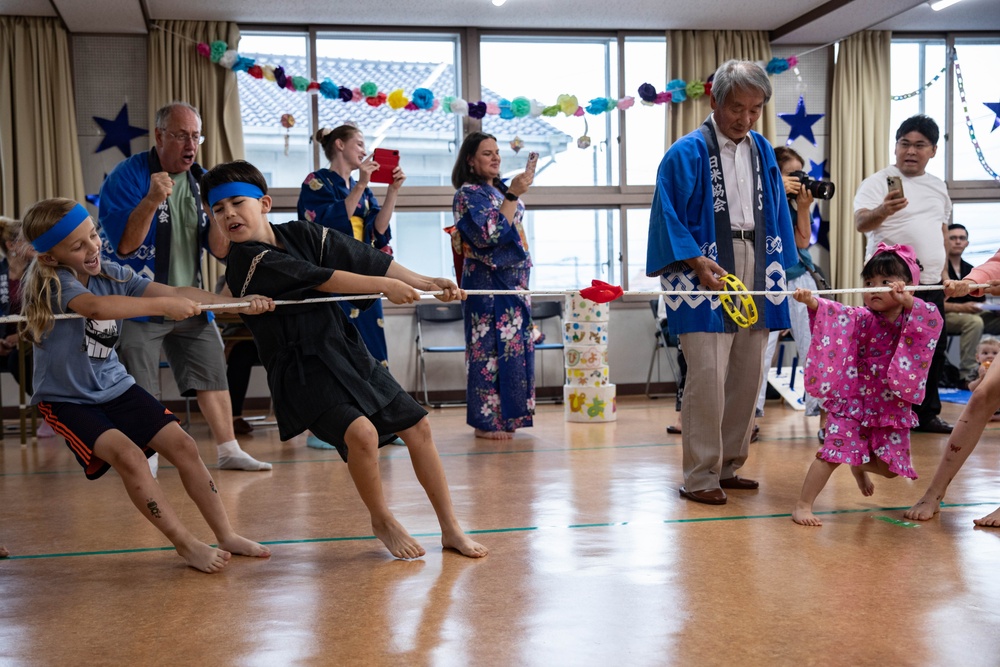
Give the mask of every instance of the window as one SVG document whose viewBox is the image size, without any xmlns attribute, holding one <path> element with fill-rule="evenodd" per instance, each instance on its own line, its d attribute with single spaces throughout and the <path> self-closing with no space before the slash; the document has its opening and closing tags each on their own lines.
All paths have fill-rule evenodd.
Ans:
<svg viewBox="0 0 1000 667">
<path fill-rule="evenodd" d="M 997 115 L 983 103 L 1000 103 L 1000 83 L 993 68 L 1000 57 L 1000 40 L 955 39 L 955 48 L 963 79 L 966 100 L 964 104 L 956 83 L 952 128 L 952 142 L 954 153 L 954 180 L 992 180 L 993 178 L 982 166 L 966 122 L 966 108 L 973 126 L 975 137 L 988 164 L 995 172 L 1000 171 L 1000 133 L 992 131 Z"/>
<path fill-rule="evenodd" d="M 270 187 L 299 187 L 306 175 L 313 170 L 310 113 L 310 96 L 304 93 L 280 89 L 273 81 L 254 78 L 245 73 L 239 73 L 237 77 L 243 126 L 246 159 L 260 169 Z M 238 49 L 242 56 L 253 58 L 260 65 L 281 66 L 288 75 L 308 77 L 307 36 L 303 34 L 275 33 L 264 34 L 243 32 Z M 291 114 L 296 124 L 287 129 L 281 125 L 284 114 Z"/>
<path fill-rule="evenodd" d="M 388 94 L 400 88 L 408 96 L 419 87 L 433 91 L 435 99 L 459 95 L 457 66 L 458 39 L 456 35 L 429 36 L 408 33 L 401 35 L 379 35 L 319 34 L 316 45 L 318 82 L 328 78 L 340 87 L 357 88 L 367 81 L 375 83 L 379 91 Z M 365 133 L 366 147 L 369 151 L 382 147 L 400 150 L 400 165 L 407 174 L 406 186 L 434 186 L 449 185 L 457 144 L 461 139 L 461 119 L 458 115 L 426 110 L 396 110 L 385 104 L 373 107 L 363 102 L 343 102 L 319 96 L 319 126 L 332 128 L 347 122 L 355 123 Z M 325 167 L 325 157 L 320 155 L 320 164 Z"/>
<path fill-rule="evenodd" d="M 639 102 L 637 91 L 642 84 L 650 83 L 659 91 L 665 90 L 667 82 L 666 61 L 666 39 L 650 37 L 626 38 L 624 46 L 625 80 L 625 94 L 636 98 L 635 106 L 625 113 L 626 132 L 626 172 L 628 185 L 651 185 L 655 183 L 658 166 L 666 150 L 666 136 L 667 114 L 671 104 L 644 106 Z"/>
<path fill-rule="evenodd" d="M 554 38 L 538 39 L 483 36 L 480 48 L 482 99 L 486 103 L 523 97 L 553 106 L 559 94 L 576 95 L 579 106 L 586 107 L 593 98 L 618 98 L 617 41 L 613 38 Z M 549 186 L 618 185 L 618 112 L 602 113 L 598 115 L 566 116 L 561 112 L 553 117 L 540 116 L 507 120 L 488 114 L 483 120 L 484 131 L 497 137 L 505 169 L 515 173 L 523 168 L 529 150 L 541 154 L 534 184 Z M 510 145 L 515 138 L 523 142 L 523 149 L 515 152 Z M 558 63 L 558 66 L 539 66 L 543 63 Z"/>
<path fill-rule="evenodd" d="M 406 267 L 423 275 L 456 278 L 451 247 L 451 238 L 443 229 L 453 224 L 453 215 L 450 209 L 446 211 L 415 212 L 411 211 L 396 211 L 391 224 L 394 238 L 391 242 L 396 260 Z"/>
<path fill-rule="evenodd" d="M 626 275 L 627 291 L 648 291 L 661 289 L 659 277 L 646 277 L 646 262 L 650 208 L 628 208 L 626 212 L 627 256 L 627 265 L 622 272 Z"/>
<path fill-rule="evenodd" d="M 969 245 L 961 258 L 975 266 L 979 266 L 995 254 L 1000 246 L 1000 226 L 996 225 L 1000 217 L 1000 202 L 958 202 L 953 205 L 953 221 L 963 225 L 968 229 L 969 237 Z"/>
<path fill-rule="evenodd" d="M 940 73 L 946 62 L 946 45 L 943 39 L 931 40 L 894 40 L 891 45 L 891 91 L 893 96 L 901 96 L 916 92 L 917 94 L 902 100 L 893 100 L 891 104 L 890 121 L 889 152 L 890 160 L 894 162 L 895 148 L 895 132 L 904 120 L 916 114 L 926 114 L 936 121 L 941 131 L 936 157 L 927 164 L 926 172 L 945 179 L 945 158 L 948 140 L 945 107 L 945 100 L 948 72 Z M 924 88 L 925 84 L 937 75 L 941 75 L 931 86 Z"/>
<path fill-rule="evenodd" d="M 530 289 L 569 289 L 589 286 L 594 278 L 617 285 L 620 281 L 621 269 L 618 261 L 620 244 L 619 217 L 617 209 L 529 210 L 525 214 L 525 228 L 533 265 L 530 281 Z"/>
</svg>

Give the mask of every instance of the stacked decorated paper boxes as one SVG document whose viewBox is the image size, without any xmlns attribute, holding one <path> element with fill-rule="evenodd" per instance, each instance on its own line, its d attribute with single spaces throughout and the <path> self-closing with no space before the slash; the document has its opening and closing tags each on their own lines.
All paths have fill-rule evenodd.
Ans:
<svg viewBox="0 0 1000 667">
<path fill-rule="evenodd" d="M 564 407 L 567 421 L 592 423 L 614 421 L 616 417 L 615 385 L 610 383 L 607 359 L 609 314 L 610 304 L 600 304 L 583 298 L 577 293 L 566 298 L 564 329 L 564 354 L 566 369 L 566 383 L 564 387 Z"/>
</svg>

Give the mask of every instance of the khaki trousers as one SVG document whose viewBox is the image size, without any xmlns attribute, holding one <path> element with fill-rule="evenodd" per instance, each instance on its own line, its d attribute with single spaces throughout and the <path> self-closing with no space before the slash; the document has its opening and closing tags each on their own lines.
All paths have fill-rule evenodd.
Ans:
<svg viewBox="0 0 1000 667">
<path fill-rule="evenodd" d="M 754 418 L 756 397 L 763 377 L 763 355 L 769 331 L 765 329 L 741 329 L 735 333 L 690 333 L 680 335 L 680 341 L 688 366 L 688 370 L 681 416 L 684 484 L 688 492 L 719 488 L 719 480 L 733 477 L 746 461 Z M 746 285 L 752 285 L 755 265 L 754 247 L 750 241 L 734 239 L 735 273 Z"/>
</svg>

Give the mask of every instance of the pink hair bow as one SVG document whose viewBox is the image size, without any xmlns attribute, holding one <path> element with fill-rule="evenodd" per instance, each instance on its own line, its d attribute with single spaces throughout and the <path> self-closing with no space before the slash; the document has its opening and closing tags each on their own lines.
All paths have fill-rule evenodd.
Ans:
<svg viewBox="0 0 1000 667">
<path fill-rule="evenodd" d="M 919 285 L 920 281 L 920 269 L 914 251 L 912 247 L 904 244 L 890 245 L 883 242 L 879 242 L 873 255 L 873 257 L 885 252 L 892 252 L 901 258 L 910 270 L 913 285 Z"/>
</svg>

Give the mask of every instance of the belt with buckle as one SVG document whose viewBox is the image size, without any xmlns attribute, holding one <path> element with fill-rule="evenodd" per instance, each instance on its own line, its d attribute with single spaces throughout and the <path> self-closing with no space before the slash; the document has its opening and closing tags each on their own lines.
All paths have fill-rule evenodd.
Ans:
<svg viewBox="0 0 1000 667">
<path fill-rule="evenodd" d="M 754 242 L 755 238 L 755 234 L 754 230 L 731 230 L 732 238 L 735 239 L 741 239 L 746 240 L 750 242 Z"/>
</svg>

